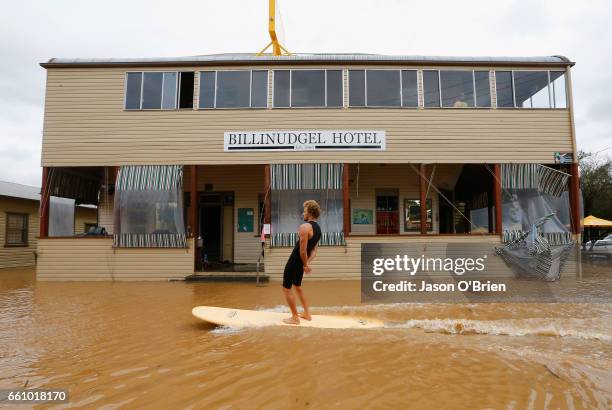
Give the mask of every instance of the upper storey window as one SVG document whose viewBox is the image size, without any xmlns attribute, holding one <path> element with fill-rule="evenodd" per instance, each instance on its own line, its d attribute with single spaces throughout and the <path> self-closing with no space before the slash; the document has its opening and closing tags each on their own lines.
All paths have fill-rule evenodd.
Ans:
<svg viewBox="0 0 612 410">
<path fill-rule="evenodd" d="M 268 70 L 225 70 L 223 71 L 200 71 L 199 109 L 226 108 L 267 108 L 268 80 Z"/>
<path fill-rule="evenodd" d="M 144 109 L 151 109 L 155 110 L 164 109 L 193 108 L 193 84 L 194 72 L 128 72 L 126 76 L 125 109 L 135 110 Z"/>
<path fill-rule="evenodd" d="M 501 108 L 567 108 L 566 83 L 564 71 L 496 71 L 497 97 L 497 105 Z"/>
<path fill-rule="evenodd" d="M 418 96 L 417 77 L 416 70 L 381 70 L 374 69 L 370 70 L 349 70 L 349 106 L 354 107 L 418 107 Z"/>
<path fill-rule="evenodd" d="M 489 71 L 455 70 L 424 70 L 423 75 L 423 81 L 424 103 L 425 107 L 463 108 L 468 107 L 491 107 L 491 102 L 489 76 Z"/>
<path fill-rule="evenodd" d="M 342 107 L 343 103 L 343 95 L 342 70 L 274 70 L 274 82 L 273 105 L 276 108 L 283 108 L 296 107 L 300 108 L 309 107 Z"/>
</svg>

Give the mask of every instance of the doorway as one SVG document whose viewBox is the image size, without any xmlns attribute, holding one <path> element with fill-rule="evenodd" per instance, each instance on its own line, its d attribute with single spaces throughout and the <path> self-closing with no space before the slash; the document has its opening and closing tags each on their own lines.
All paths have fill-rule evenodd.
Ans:
<svg viewBox="0 0 612 410">
<path fill-rule="evenodd" d="M 202 258 L 205 265 L 233 262 L 233 214 L 234 196 L 233 192 L 208 192 L 200 194 L 199 208 L 200 232 L 204 244 Z"/>
<path fill-rule="evenodd" d="M 399 234 L 399 192 L 395 189 L 386 189 L 384 190 L 377 190 L 376 195 L 376 234 Z"/>
</svg>

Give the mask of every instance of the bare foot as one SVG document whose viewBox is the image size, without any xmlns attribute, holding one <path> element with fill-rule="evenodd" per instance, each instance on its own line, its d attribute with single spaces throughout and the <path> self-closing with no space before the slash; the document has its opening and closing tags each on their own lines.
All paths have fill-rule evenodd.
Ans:
<svg viewBox="0 0 612 410">
<path fill-rule="evenodd" d="M 298 325 L 299 325 L 300 321 L 298 316 L 291 316 L 293 317 L 283 319 L 283 322 L 287 324 Z"/>
<path fill-rule="evenodd" d="M 299 317 L 309 321 L 313 319 L 312 318 L 310 314 L 305 312 L 300 314 L 299 313 Z"/>
</svg>

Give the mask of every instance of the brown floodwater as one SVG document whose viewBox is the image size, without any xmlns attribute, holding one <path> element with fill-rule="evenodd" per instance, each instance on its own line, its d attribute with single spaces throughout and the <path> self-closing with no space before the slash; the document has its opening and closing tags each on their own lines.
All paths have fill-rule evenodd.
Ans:
<svg viewBox="0 0 612 410">
<path fill-rule="evenodd" d="M 320 281 L 305 279 L 304 288 L 316 313 L 373 317 L 386 321 L 386 328 L 367 330 L 337 330 L 285 327 L 275 327 L 234 330 L 214 327 L 192 317 L 191 307 L 202 305 L 285 311 L 279 282 L 273 282 L 261 287 L 244 283 L 135 282 L 131 283 L 37 282 L 32 269 L 0 270 L 0 388 L 68 389 L 71 398 L 69 404 L 38 404 L 35 408 L 343 408 L 477 408 L 481 409 L 612 408 L 612 306 L 605 303 L 569 304 L 423 304 L 360 305 L 360 281 Z M 591 266 L 584 269 L 611 269 Z"/>
</svg>

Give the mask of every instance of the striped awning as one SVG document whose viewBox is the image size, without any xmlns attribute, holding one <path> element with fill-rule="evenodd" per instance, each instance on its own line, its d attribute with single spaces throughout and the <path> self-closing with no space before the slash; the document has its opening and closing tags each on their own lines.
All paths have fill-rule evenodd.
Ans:
<svg viewBox="0 0 612 410">
<path fill-rule="evenodd" d="M 102 182 L 94 178 L 84 176 L 72 171 L 60 168 L 51 168 L 49 175 L 49 191 L 51 196 L 73 199 L 79 204 L 98 204 L 98 195 Z"/>
<path fill-rule="evenodd" d="M 502 164 L 501 169 L 502 173 L 501 180 L 502 189 L 535 189 L 540 192 L 555 196 L 559 196 L 568 188 L 568 183 L 569 175 L 549 167 L 538 164 Z"/>
<path fill-rule="evenodd" d="M 290 233 L 273 233 L 271 237 L 270 247 L 292 247 L 298 242 L 298 236 L 297 232 L 292 232 Z M 341 246 L 346 245 L 344 234 L 343 232 L 321 232 L 321 238 L 318 245 L 321 246 Z"/>
<path fill-rule="evenodd" d="M 121 191 L 134 190 L 138 191 L 153 190 L 169 190 L 182 187 L 183 169 L 183 165 L 137 165 L 135 166 L 121 166 L 118 173 L 116 185 L 116 189 Z"/>
<path fill-rule="evenodd" d="M 275 164 L 271 165 L 271 190 L 277 190 L 323 189 L 342 189 L 343 177 L 343 164 L 316 163 L 318 164 Z"/>
</svg>

